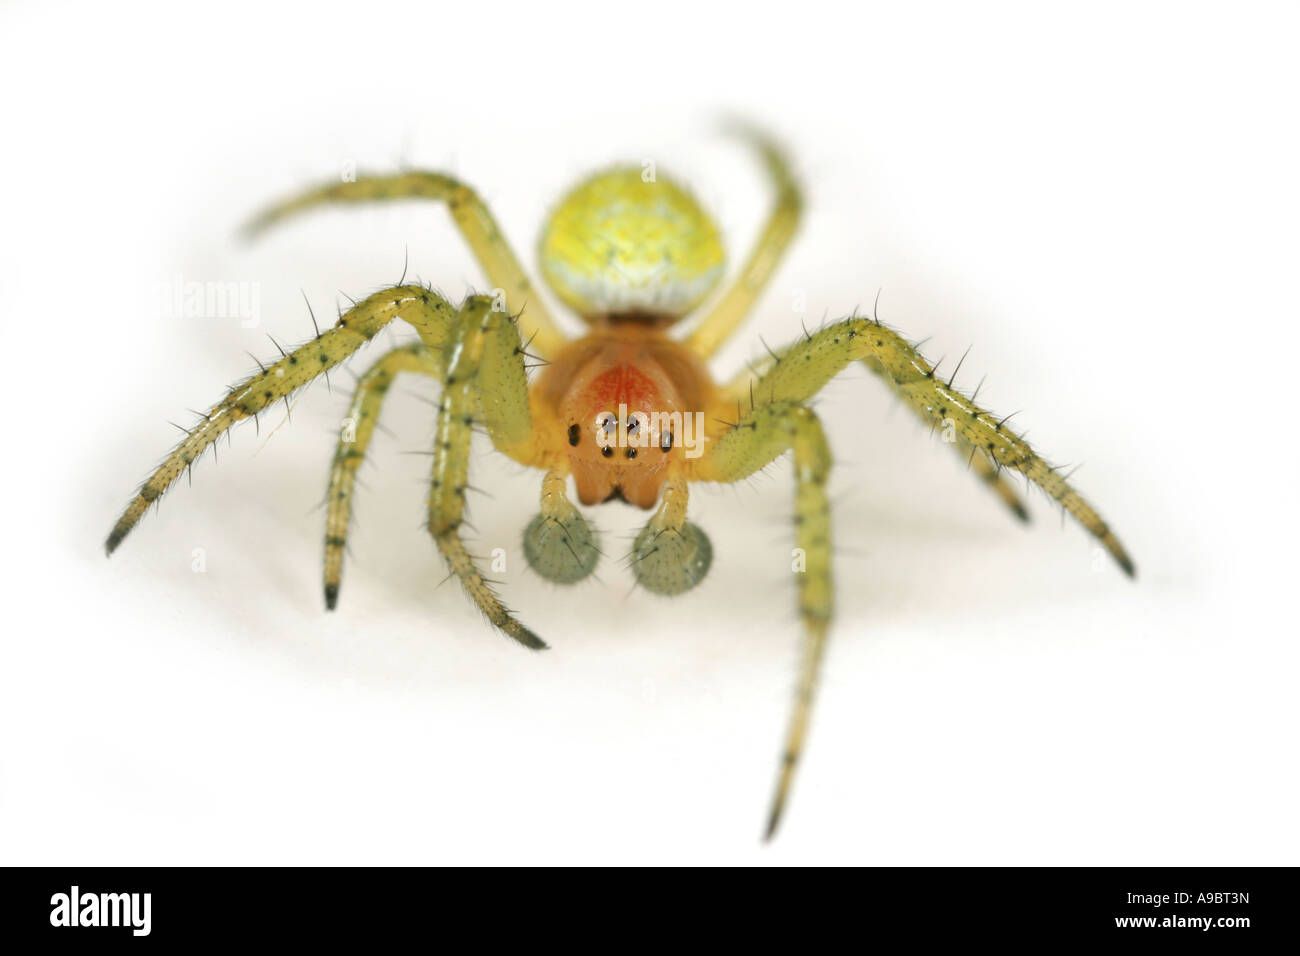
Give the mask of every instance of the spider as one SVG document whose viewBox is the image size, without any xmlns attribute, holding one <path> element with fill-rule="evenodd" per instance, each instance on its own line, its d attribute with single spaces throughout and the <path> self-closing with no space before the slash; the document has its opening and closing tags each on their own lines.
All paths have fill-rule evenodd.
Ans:
<svg viewBox="0 0 1300 956">
<path fill-rule="evenodd" d="M 327 330 L 236 385 L 201 418 L 142 485 L 106 539 L 110 555 L 155 501 L 229 428 L 264 411 L 356 353 L 389 323 L 400 318 L 418 331 L 419 341 L 386 352 L 360 377 L 331 467 L 326 504 L 324 595 L 327 609 L 336 608 L 357 470 L 364 458 L 386 393 L 399 374 L 424 375 L 440 382 L 426 525 L 451 572 L 492 624 L 529 649 L 548 647 L 499 598 L 461 537 L 471 434 L 481 428 L 501 454 L 542 472 L 540 510 L 523 532 L 523 551 L 532 569 L 551 582 L 572 586 L 592 573 L 600 554 L 597 534 L 569 496 L 569 479 L 582 505 L 621 501 L 653 512 L 631 547 L 630 568 L 640 586 L 659 595 L 678 595 L 698 585 L 710 568 L 713 552 L 706 534 L 686 517 L 691 482 L 737 483 L 790 452 L 795 471 L 794 537 L 806 560 L 796 582 L 803 635 L 795 697 L 764 837 L 770 840 L 781 819 L 802 747 L 832 615 L 832 531 L 827 489 L 833 454 L 810 400 L 835 376 L 855 362 L 863 364 L 923 420 L 946 430 L 948 441 L 1018 518 L 1028 514 L 1007 473 L 1016 471 L 1040 488 L 1093 535 L 1131 578 L 1136 569 L 1117 538 L 1090 504 L 1018 434 L 946 380 L 900 332 L 858 312 L 808 333 L 729 381 L 715 382 L 706 363 L 741 324 L 771 278 L 801 219 L 802 198 L 788 161 L 777 141 L 751 127 L 742 133 L 762 160 L 776 196 L 757 242 L 737 277 L 685 335 L 672 333 L 721 284 L 725 256 L 717 225 L 683 186 L 644 167 L 613 167 L 579 182 L 555 207 L 539 238 L 540 270 L 557 297 L 586 323 L 585 335 L 571 340 L 560 331 L 485 204 L 469 186 L 438 172 L 414 171 L 327 184 L 275 205 L 250 223 L 250 235 L 321 204 L 421 198 L 443 202 L 493 286 L 493 295 L 470 294 L 457 305 L 423 284 L 400 283 L 356 302 Z M 528 356 L 546 360 L 531 385 L 525 361 Z"/>
</svg>

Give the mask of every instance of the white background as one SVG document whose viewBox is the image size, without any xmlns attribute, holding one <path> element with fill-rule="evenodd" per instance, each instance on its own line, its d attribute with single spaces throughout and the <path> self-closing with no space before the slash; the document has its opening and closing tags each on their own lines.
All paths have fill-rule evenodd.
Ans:
<svg viewBox="0 0 1300 956">
<path fill-rule="evenodd" d="M 15 4 L 3 11 L 0 299 L 10 369 L 4 381 L 4 632 L 0 676 L 0 861 L 11 863 L 587 862 L 1201 864 L 1296 864 L 1295 388 L 1298 241 L 1296 16 L 1283 5 L 980 5 L 410 4 L 364 3 L 278 11 L 269 5 Z M 535 509 L 539 480 L 476 445 L 472 482 L 495 496 L 471 499 L 479 549 L 508 548 L 505 598 L 554 648 L 531 655 L 489 629 L 444 572 L 422 525 L 428 457 L 433 387 L 410 381 L 396 389 L 366 470 L 338 612 L 322 610 L 320 500 L 350 377 L 339 373 L 254 430 L 242 427 L 106 561 L 101 542 L 132 491 L 190 418 L 275 347 L 311 334 L 302 292 L 331 320 L 336 302 L 397 280 L 409 249 L 411 271 L 457 297 L 484 281 L 441 209 L 417 205 L 316 213 L 247 248 L 233 234 L 264 203 L 343 169 L 447 168 L 481 188 L 527 264 L 551 200 L 593 166 L 646 159 L 693 186 L 724 227 L 734 263 L 746 251 L 769 198 L 756 162 L 716 130 L 727 111 L 759 119 L 790 143 L 809 201 L 800 237 L 751 322 L 717 363 L 721 374 L 800 333 L 799 290 L 810 326 L 880 298 L 880 316 L 952 363 L 971 344 L 959 382 L 1005 413 L 1054 461 L 1087 463 L 1075 480 L 1119 531 L 1141 569 L 1136 584 L 1095 559 L 1093 543 L 1034 492 L 1032 527 L 1017 527 L 952 455 L 859 369 L 844 374 L 818 400 L 834 445 L 839 614 L 808 751 L 781 836 L 759 844 L 797 655 L 787 462 L 736 488 L 699 488 L 691 512 L 715 543 L 715 569 L 695 593 L 669 602 L 636 590 L 618 559 L 645 515 L 620 504 L 592 510 L 609 554 L 595 583 L 557 590 L 525 570 L 518 536 Z M 168 316 L 156 291 L 174 280 L 257 282 L 262 323 Z"/>
</svg>

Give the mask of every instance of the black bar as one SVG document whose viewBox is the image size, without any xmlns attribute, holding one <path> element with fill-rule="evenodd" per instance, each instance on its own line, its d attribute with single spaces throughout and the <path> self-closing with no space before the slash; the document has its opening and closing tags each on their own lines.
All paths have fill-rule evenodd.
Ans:
<svg viewBox="0 0 1300 956">
<path fill-rule="evenodd" d="M 812 873 L 629 870 L 592 876 L 578 868 L 564 873 L 422 869 L 242 868 L 13 868 L 6 870 L 8 890 L 0 895 L 0 918 L 8 935 L 43 945 L 77 939 L 94 946 L 107 941 L 149 946 L 149 940 L 209 944 L 257 941 L 392 943 L 413 938 L 450 947 L 464 931 L 494 946 L 515 933 L 529 945 L 623 945 L 639 939 L 694 946 L 754 937 L 762 942 L 776 928 L 801 949 L 840 948 L 834 937 L 864 948 L 889 938 L 923 941 L 1091 942 L 1190 943 L 1203 940 L 1232 948 L 1295 938 L 1295 869 L 1161 868 L 846 869 Z M 71 919 L 72 887 L 76 886 L 79 912 Z M 117 926 L 70 924 L 117 921 Z"/>
</svg>

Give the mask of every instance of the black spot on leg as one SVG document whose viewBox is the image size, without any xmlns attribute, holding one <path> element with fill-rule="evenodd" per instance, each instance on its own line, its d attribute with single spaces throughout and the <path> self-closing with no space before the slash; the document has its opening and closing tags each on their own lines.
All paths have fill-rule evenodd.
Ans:
<svg viewBox="0 0 1300 956">
<path fill-rule="evenodd" d="M 576 423 L 569 426 L 567 434 L 568 436 L 568 441 L 571 446 L 578 446 L 580 439 L 580 426 Z"/>
</svg>

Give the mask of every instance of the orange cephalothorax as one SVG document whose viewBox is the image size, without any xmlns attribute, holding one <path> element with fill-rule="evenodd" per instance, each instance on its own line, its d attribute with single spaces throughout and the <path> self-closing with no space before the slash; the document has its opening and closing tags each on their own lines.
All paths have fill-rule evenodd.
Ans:
<svg viewBox="0 0 1300 956">
<path fill-rule="evenodd" d="M 633 322 L 608 325 L 571 344 L 547 367 L 537 384 L 538 395 L 563 429 L 571 468 L 580 502 L 592 504 L 619 498 L 643 508 L 653 507 L 671 467 L 702 452 L 704 414 L 714 389 L 704 365 L 680 344 L 665 337 L 659 330 Z"/>
</svg>

